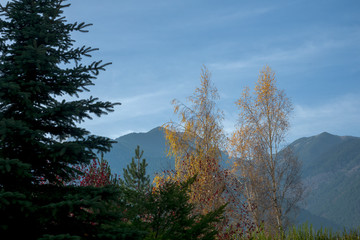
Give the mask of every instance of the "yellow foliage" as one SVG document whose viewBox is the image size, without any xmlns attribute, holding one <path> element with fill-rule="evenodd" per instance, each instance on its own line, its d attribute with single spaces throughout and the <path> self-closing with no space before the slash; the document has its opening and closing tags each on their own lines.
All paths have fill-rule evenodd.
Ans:
<svg viewBox="0 0 360 240">
<path fill-rule="evenodd" d="M 218 229 L 225 233 L 230 228 L 237 228 L 250 229 L 252 221 L 247 214 L 243 201 L 238 194 L 241 184 L 232 172 L 229 170 L 220 169 L 220 161 L 222 160 L 221 149 L 224 149 L 225 138 L 221 123 L 223 119 L 223 113 L 216 106 L 216 101 L 219 97 L 217 93 L 217 89 L 213 86 L 210 80 L 210 74 L 204 66 L 200 79 L 201 84 L 188 99 L 190 107 L 174 99 L 172 103 L 174 106 L 174 112 L 178 117 L 178 122 L 169 122 L 163 125 L 165 129 L 165 136 L 168 149 L 168 156 L 175 157 L 175 171 L 166 172 L 155 177 L 154 182 L 156 188 L 168 181 L 183 182 L 196 175 L 196 180 L 190 187 L 189 197 L 195 208 L 195 213 L 205 214 L 228 202 L 225 212 L 224 221 L 217 225 Z M 245 91 L 243 96 L 249 96 L 249 93 Z"/>
<path fill-rule="evenodd" d="M 153 182 L 155 190 L 158 189 L 159 189 L 160 186 L 167 182 L 169 182 L 174 181 L 175 177 L 173 172 L 169 171 L 165 172 L 167 173 L 159 173 L 155 175 Z"/>
<path fill-rule="evenodd" d="M 165 176 L 156 176 L 156 182 L 159 183 L 170 179 L 174 181 L 182 181 L 186 180 L 190 177 L 197 175 L 197 179 L 191 187 L 190 200 L 198 207 L 198 211 L 205 213 L 215 208 L 220 206 L 223 202 L 220 197 L 224 183 L 220 181 L 219 170 L 219 162 L 221 159 L 221 149 L 224 138 L 221 122 L 224 114 L 215 107 L 215 102 L 218 98 L 217 90 L 212 84 L 210 80 L 210 74 L 204 66 L 201 76 L 201 86 L 195 89 L 194 94 L 188 98 L 191 108 L 175 100 L 172 101 L 174 108 L 174 113 L 178 114 L 179 118 L 179 123 L 170 122 L 164 125 L 166 140 L 168 148 L 168 155 L 175 157 L 175 173 Z"/>
<path fill-rule="evenodd" d="M 257 206 L 251 209 L 254 220 L 259 224 L 265 220 L 265 228 L 276 231 L 283 226 L 284 215 L 281 208 L 286 205 L 289 199 L 298 200 L 290 194 L 296 193 L 290 187 L 301 190 L 296 174 L 298 170 L 296 162 L 290 154 L 280 162 L 277 155 L 283 146 L 285 135 L 289 127 L 289 116 L 292 110 L 291 102 L 281 90 L 277 89 L 276 85 L 275 74 L 270 67 L 266 66 L 261 71 L 252 96 L 248 87 L 244 89 L 240 98 L 236 103 L 240 111 L 238 125 L 229 142 L 229 151 L 235 160 L 233 171 L 241 174 L 242 179 L 247 179 L 244 183 L 243 193 L 248 201 L 248 206 Z"/>
</svg>

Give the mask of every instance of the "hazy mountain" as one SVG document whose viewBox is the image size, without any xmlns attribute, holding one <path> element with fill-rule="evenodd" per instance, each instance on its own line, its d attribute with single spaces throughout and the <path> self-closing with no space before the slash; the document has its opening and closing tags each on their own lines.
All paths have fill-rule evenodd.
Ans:
<svg viewBox="0 0 360 240">
<path fill-rule="evenodd" d="M 157 171 L 158 172 L 169 169 L 174 169 L 174 160 L 166 156 L 166 149 L 164 133 L 164 129 L 160 127 L 157 127 L 146 133 L 131 133 L 115 139 L 118 142 L 114 144 L 110 152 L 105 154 L 104 158 L 109 161 L 111 168 L 113 172 L 118 174 L 121 176 L 123 174 L 123 170 L 131 161 L 131 160 L 135 155 L 135 148 L 139 145 L 144 152 L 143 158 L 145 158 L 148 164 L 147 171 L 152 179 Z"/>
<path fill-rule="evenodd" d="M 308 194 L 306 198 L 305 204 L 299 214 L 298 221 L 313 223 L 314 227 L 318 228 L 322 226 L 330 227 L 337 230 L 342 230 L 343 226 L 350 227 L 356 227 L 360 226 L 360 138 L 354 137 L 343 137 L 332 135 L 328 133 L 323 133 L 315 136 L 299 139 L 290 144 L 303 164 L 303 177 L 308 187 Z M 166 156 L 166 150 L 164 132 L 162 128 L 158 127 L 146 133 L 133 133 L 120 137 L 116 139 L 117 143 L 113 145 L 111 152 L 106 154 L 104 158 L 109 161 L 113 171 L 121 175 L 126 165 L 130 163 L 137 145 L 139 145 L 144 151 L 144 156 L 149 164 L 148 169 L 148 173 L 153 177 L 155 173 L 167 169 L 174 169 L 174 160 Z"/>
<path fill-rule="evenodd" d="M 301 208 L 298 213 L 297 219 L 296 221 L 297 225 L 301 225 L 302 224 L 307 223 L 312 225 L 314 229 L 318 230 L 325 227 L 328 229 L 332 229 L 334 231 L 342 231 L 344 228 L 344 226 L 339 225 L 332 221 L 323 217 L 312 214 L 311 212 L 305 209 Z"/>
<path fill-rule="evenodd" d="M 115 173 L 122 175 L 124 169 L 131 161 L 135 154 L 135 149 L 138 144 L 144 152 L 143 158 L 145 158 L 148 164 L 147 172 L 148 172 L 152 179 L 155 174 L 166 170 L 175 169 L 175 163 L 173 158 L 167 156 L 167 148 L 165 142 L 165 133 L 163 127 L 157 127 L 146 133 L 131 133 L 120 137 L 116 139 L 117 143 L 113 144 L 112 148 L 110 152 L 105 154 L 104 158 L 109 161 L 112 171 Z M 223 153 L 224 162 L 220 165 L 225 166 L 229 164 L 226 160 L 228 160 L 227 154 Z"/>
<path fill-rule="evenodd" d="M 330 221 L 342 227 L 356 227 L 360 226 L 360 138 L 347 136 L 345 137 L 336 136 L 325 132 L 316 136 L 298 139 L 291 144 L 303 164 L 303 178 L 308 187 L 309 191 L 306 201 L 305 209 L 312 214 Z"/>
</svg>

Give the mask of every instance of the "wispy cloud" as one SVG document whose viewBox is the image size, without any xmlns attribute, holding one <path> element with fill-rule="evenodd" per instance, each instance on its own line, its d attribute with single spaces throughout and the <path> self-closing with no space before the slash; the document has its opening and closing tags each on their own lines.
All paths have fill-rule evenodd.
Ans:
<svg viewBox="0 0 360 240">
<path fill-rule="evenodd" d="M 301 137 L 315 135 L 325 131 L 333 134 L 342 135 L 351 135 L 360 136 L 360 129 L 359 125 L 360 117 L 360 95 L 348 94 L 325 104 L 314 106 L 309 106 L 295 105 L 295 115 L 292 122 L 292 128 L 288 137 L 292 140 Z"/>
<path fill-rule="evenodd" d="M 144 1 L 139 9 L 139 3 L 109 0 L 100 7 L 96 0 L 88 0 L 85 5 L 79 0 L 72 3 L 74 8 L 69 13 L 73 19 L 79 20 L 79 12 L 83 13 L 80 20 L 95 23 L 88 34 L 79 36 L 79 43 L 100 47 L 98 58 L 114 62 L 96 83 L 94 95 L 103 100 L 122 103 L 114 112 L 99 119 L 87 122 L 89 129 L 96 134 L 116 137 L 131 131 L 149 130 L 171 119 L 172 113 L 171 99 L 176 98 L 184 102 L 198 84 L 199 69 L 203 63 L 213 72 L 213 79 L 223 100 L 222 108 L 225 112 L 224 127 L 227 133 L 232 131 L 237 118 L 237 113 L 234 103 L 244 85 L 252 86 L 257 77 L 258 71 L 266 64 L 273 68 L 281 86 L 285 89 L 291 98 L 301 100 L 306 92 L 306 102 L 334 98 L 334 87 L 339 88 L 339 94 L 345 94 L 359 86 L 358 78 L 360 29 L 355 4 L 330 4 L 325 8 L 319 3 L 294 1 L 294 2 L 269 3 L 264 0 L 262 4 L 238 1 L 231 1 L 227 3 L 212 1 L 161 1 L 156 3 Z M 353 105 L 360 99 L 353 95 L 319 105 L 301 105 L 295 102 L 295 113 L 291 133 L 292 138 L 316 134 L 320 131 L 327 131 L 340 134 L 360 134 L 354 119 L 359 117 L 358 105 Z M 308 91 L 309 88 L 325 90 L 320 92 Z M 307 14 L 303 15 L 305 9 Z"/>
<path fill-rule="evenodd" d="M 91 130 L 93 134 L 107 136 L 113 138 L 115 138 L 131 132 L 138 132 L 147 131 L 157 126 L 161 125 L 168 120 L 167 117 L 171 111 L 170 97 L 171 91 L 160 90 L 149 93 L 139 94 L 132 97 L 128 97 L 117 99 L 110 99 L 111 102 L 121 102 L 122 106 L 117 106 L 114 112 L 99 118 L 94 117 L 94 119 L 81 124 L 81 126 Z"/>
<path fill-rule="evenodd" d="M 255 18 L 268 13 L 276 9 L 277 8 L 273 6 L 255 7 L 241 7 L 241 8 L 237 5 L 231 8 L 226 8 L 227 5 L 225 3 L 225 7 L 220 9 L 216 8 L 207 8 L 205 7 L 200 10 L 196 12 L 189 11 L 187 4 L 182 10 L 182 12 L 188 13 L 188 18 L 181 18 L 181 21 L 178 21 L 173 27 L 184 29 L 185 28 L 189 28 L 193 29 L 200 28 L 212 28 L 216 26 L 223 26 L 235 22 L 240 21 L 244 21 L 251 18 Z M 190 1 L 197 7 L 198 2 L 194 1 Z"/>
<path fill-rule="evenodd" d="M 231 22 L 235 21 L 244 20 L 250 18 L 256 18 L 260 16 L 268 13 L 275 10 L 277 8 L 273 6 L 269 7 L 262 7 L 250 8 L 246 9 L 246 8 L 238 10 L 232 10 L 232 12 L 225 12 L 227 13 L 221 15 L 216 18 L 211 18 L 205 23 L 208 24 L 223 24 L 227 22 Z"/>
<path fill-rule="evenodd" d="M 319 42 L 310 41 L 306 42 L 299 46 L 287 49 L 283 49 L 279 48 L 263 52 L 254 56 L 248 57 L 245 59 L 240 59 L 235 61 L 219 62 L 210 63 L 209 67 L 215 70 L 247 69 L 256 67 L 261 66 L 265 64 L 287 64 L 303 62 L 307 61 L 312 58 L 319 56 L 324 53 L 330 51 L 328 50 L 339 48 L 347 44 L 343 41 L 327 40 Z"/>
<path fill-rule="evenodd" d="M 291 127 L 287 137 L 287 142 L 290 143 L 298 138 L 316 135 L 322 132 L 327 132 L 338 135 L 343 136 L 347 135 L 352 136 L 360 136 L 360 129 L 359 125 L 360 119 L 360 94 L 348 94 L 332 100 L 326 103 L 317 105 L 302 105 L 296 104 L 294 107 L 294 112 L 291 121 Z M 225 112 L 226 117 L 223 123 L 224 129 L 226 134 L 229 135 L 235 130 L 238 117 L 237 112 Z"/>
</svg>

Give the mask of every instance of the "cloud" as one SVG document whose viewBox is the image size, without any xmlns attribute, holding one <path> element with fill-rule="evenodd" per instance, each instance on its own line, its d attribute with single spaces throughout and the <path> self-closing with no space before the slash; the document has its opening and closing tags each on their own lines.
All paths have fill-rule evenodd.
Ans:
<svg viewBox="0 0 360 240">
<path fill-rule="evenodd" d="M 360 129 L 359 125 L 360 119 L 360 94 L 347 94 L 328 101 L 325 103 L 314 105 L 306 105 L 294 104 L 294 111 L 292 115 L 290 128 L 286 140 L 289 144 L 299 138 L 313 136 L 325 132 L 341 136 L 356 136 L 360 137 Z M 225 111 L 225 118 L 223 122 L 224 131 L 228 136 L 235 130 L 238 117 L 238 111 Z"/>
<path fill-rule="evenodd" d="M 327 103 L 321 105 L 313 106 L 295 105 L 294 114 L 295 115 L 292 122 L 292 126 L 289 137 L 292 140 L 302 137 L 315 135 L 325 131 L 337 135 L 345 135 L 360 136 L 360 130 L 359 126 L 360 116 L 360 95 L 348 94 Z"/>
<path fill-rule="evenodd" d="M 172 107 L 170 103 L 174 90 L 161 90 L 140 94 L 130 97 L 111 99 L 106 99 L 112 102 L 120 102 L 123 104 L 116 107 L 114 112 L 104 115 L 100 118 L 94 117 L 92 121 L 88 120 L 81 124 L 80 126 L 90 130 L 92 134 L 106 136 L 111 138 L 115 138 L 131 132 L 145 132 L 150 130 L 155 127 L 160 126 L 167 121 L 172 112 Z"/>
<path fill-rule="evenodd" d="M 347 57 L 350 58 L 354 55 L 349 50 L 353 52 L 358 49 L 358 43 L 360 39 L 359 26 L 351 27 L 347 26 L 341 28 L 335 27 L 331 28 L 319 29 L 316 35 L 313 29 L 297 32 L 293 34 L 285 33 L 282 35 L 276 35 L 266 38 L 266 41 L 255 42 L 253 45 L 249 45 L 249 50 L 241 52 L 236 58 L 215 60 L 209 63 L 208 67 L 216 71 L 227 71 L 238 70 L 242 71 L 247 70 L 259 69 L 266 64 L 268 64 L 292 73 L 307 71 L 311 68 L 320 68 L 326 66 L 338 65 L 341 62 L 342 54 L 349 53 Z"/>
<path fill-rule="evenodd" d="M 208 4 L 207 3 L 205 7 L 201 7 L 199 11 L 193 11 L 194 8 L 189 8 L 189 4 L 185 4 L 182 8 L 182 15 L 187 16 L 186 18 L 182 17 L 176 22 L 172 22 L 172 27 L 178 29 L 197 29 L 212 28 L 226 25 L 241 21 L 245 21 L 252 18 L 257 18 L 262 15 L 266 14 L 276 9 L 276 7 L 272 6 L 258 7 L 248 6 L 246 7 L 242 6 L 241 8 L 233 6 L 231 7 L 224 3 L 221 8 L 218 8 Z M 200 2 L 194 1 L 190 1 L 193 7 L 197 8 Z"/>
<path fill-rule="evenodd" d="M 242 20 L 243 22 L 245 19 L 252 18 L 256 18 L 260 16 L 268 13 L 275 10 L 277 8 L 272 6 L 273 7 L 267 7 L 249 8 L 245 9 L 237 10 L 231 13 L 227 12 L 226 13 L 216 17 L 217 18 L 207 18 L 206 24 L 208 25 L 221 24 Z"/>
<path fill-rule="evenodd" d="M 107 116 L 103 117 L 98 120 L 94 120 L 92 124 L 99 124 L 105 122 L 111 121 L 128 120 L 157 114 L 167 109 L 171 108 L 170 101 L 171 99 L 169 91 L 160 90 L 160 91 L 149 93 L 139 94 L 132 97 L 127 97 L 116 99 L 110 99 L 110 102 L 121 102 L 121 106 L 117 107 L 116 112 L 111 113 Z"/>
<path fill-rule="evenodd" d="M 278 49 L 270 50 L 254 56 L 234 61 L 222 62 L 215 62 L 209 64 L 210 68 L 217 70 L 247 69 L 256 67 L 261 66 L 265 64 L 279 64 L 283 63 L 287 64 L 292 62 L 297 63 L 310 59 L 310 58 L 319 56 L 324 53 L 330 50 L 328 49 L 340 48 L 346 44 L 342 41 L 327 40 L 327 41 L 318 42 L 314 42 L 310 41 L 305 43 L 301 46 L 288 49 Z"/>
<path fill-rule="evenodd" d="M 161 90 L 158 91 L 149 93 L 140 94 L 132 97 L 127 97 L 119 99 L 119 101 L 123 102 L 126 106 L 128 103 L 128 105 L 137 104 L 142 102 L 143 103 L 150 99 L 157 99 L 168 95 L 169 93 L 169 91 Z"/>
</svg>

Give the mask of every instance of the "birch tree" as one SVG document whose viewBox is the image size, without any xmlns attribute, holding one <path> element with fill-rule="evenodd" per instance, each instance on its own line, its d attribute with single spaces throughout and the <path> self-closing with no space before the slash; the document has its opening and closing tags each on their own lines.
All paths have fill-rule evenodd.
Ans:
<svg viewBox="0 0 360 240">
<path fill-rule="evenodd" d="M 223 114 L 216 106 L 215 102 L 219 97 L 216 88 L 211 84 L 209 71 L 204 66 L 201 76 L 201 86 L 195 90 L 194 94 L 187 99 L 192 105 L 188 106 L 176 100 L 173 100 L 174 109 L 174 113 L 179 115 L 179 122 L 170 122 L 164 125 L 169 154 L 175 158 L 175 173 L 174 178 L 179 181 L 185 181 L 189 178 L 197 175 L 196 181 L 192 186 L 193 191 L 190 194 L 190 201 L 196 204 L 200 212 L 206 213 L 215 209 L 224 204 L 220 197 L 224 187 L 224 182 L 220 180 L 221 176 L 219 163 L 222 157 L 220 151 L 224 138 L 221 122 L 223 118 Z"/>
<path fill-rule="evenodd" d="M 273 234 L 280 233 L 286 228 L 289 222 L 289 215 L 296 210 L 296 205 L 302 198 L 304 190 L 300 175 L 301 165 L 297 158 L 289 147 L 285 147 L 285 138 L 289 128 L 289 118 L 293 108 L 291 102 L 283 90 L 279 90 L 276 85 L 275 73 L 268 67 L 264 67 L 260 72 L 260 75 L 255 87 L 253 95 L 250 94 L 249 88 L 245 88 L 242 95 L 236 103 L 240 111 L 238 123 L 237 127 L 230 140 L 230 150 L 231 154 L 234 159 L 234 171 L 238 173 L 244 187 L 242 189 L 246 199 L 254 221 L 258 226 L 263 223 L 265 228 L 268 232 Z"/>
<path fill-rule="evenodd" d="M 225 136 L 222 125 L 223 113 L 217 107 L 216 102 L 219 98 L 216 87 L 212 83 L 210 77 L 210 72 L 204 67 L 200 78 L 201 84 L 188 99 L 189 105 L 185 105 L 177 100 L 173 100 L 174 112 L 179 118 L 178 122 L 170 122 L 164 125 L 166 140 L 168 147 L 168 155 L 175 157 L 175 171 L 169 171 L 163 176 L 159 176 L 155 177 L 155 182 L 157 186 L 165 183 L 169 181 L 183 182 L 196 175 L 196 180 L 191 186 L 191 190 L 189 193 L 189 201 L 195 205 L 194 214 L 206 214 L 217 209 L 227 203 L 223 221 L 217 225 L 219 239 L 226 239 L 233 234 L 246 235 L 254 229 L 254 225 L 248 216 L 247 207 L 245 207 L 243 200 L 239 198 L 239 191 L 241 186 L 230 170 L 223 168 L 221 163 L 223 158 L 221 150 L 225 148 Z"/>
</svg>

